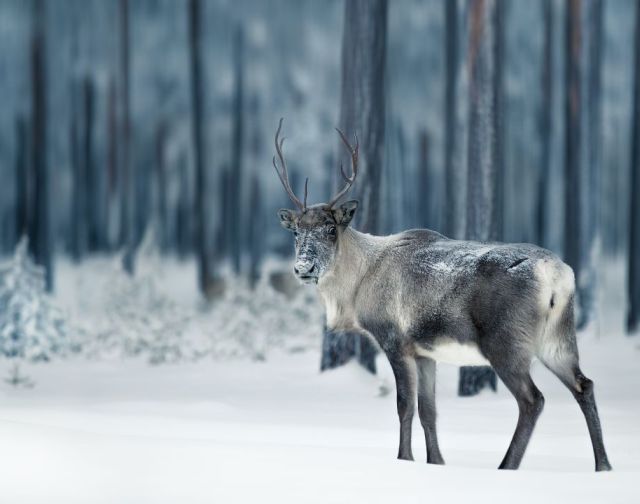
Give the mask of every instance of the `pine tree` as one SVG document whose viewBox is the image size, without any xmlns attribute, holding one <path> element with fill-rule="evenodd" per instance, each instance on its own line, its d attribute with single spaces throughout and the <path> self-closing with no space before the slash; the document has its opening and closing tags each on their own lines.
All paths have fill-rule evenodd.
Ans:
<svg viewBox="0 0 640 504">
<path fill-rule="evenodd" d="M 20 376 L 18 364 L 22 361 L 48 361 L 56 354 L 61 354 L 72 348 L 67 333 L 67 324 L 61 311 L 56 308 L 46 291 L 46 274 L 44 268 L 33 263 L 28 254 L 28 239 L 24 236 L 16 248 L 13 260 L 0 268 L 0 354 L 15 361 L 9 382 L 15 385 L 28 384 L 28 380 Z"/>
</svg>

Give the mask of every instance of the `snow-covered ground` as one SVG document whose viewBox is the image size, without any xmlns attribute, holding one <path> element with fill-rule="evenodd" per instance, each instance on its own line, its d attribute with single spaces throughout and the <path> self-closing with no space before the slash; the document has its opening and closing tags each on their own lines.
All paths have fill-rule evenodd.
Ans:
<svg viewBox="0 0 640 504">
<path fill-rule="evenodd" d="M 637 502 L 640 497 L 640 352 L 637 341 L 620 337 L 601 339 L 581 338 L 583 369 L 596 382 L 596 392 L 613 472 L 595 474 L 586 425 L 570 394 L 541 365 L 534 364 L 534 378 L 548 400 L 519 472 L 496 471 L 516 423 L 516 404 L 505 390 L 465 399 L 455 397 L 456 368 L 443 366 L 439 371 L 438 401 L 440 442 L 448 466 L 441 467 L 424 464 L 424 443 L 418 420 L 414 425 L 414 463 L 395 460 L 398 434 L 394 395 L 378 396 L 378 380 L 352 365 L 323 375 L 318 372 L 319 352 L 272 353 L 265 362 L 201 360 L 195 363 L 152 366 L 141 360 L 87 361 L 79 358 L 27 367 L 37 386 L 29 390 L 0 387 L 1 502 L 91 503 L 276 502 L 306 503 L 361 502 L 547 502 Z M 389 378 L 389 369 L 382 367 L 382 375 Z"/>
<path fill-rule="evenodd" d="M 396 461 L 398 434 L 394 392 L 380 396 L 381 389 L 393 389 L 393 376 L 384 358 L 379 358 L 380 377 L 373 377 L 354 365 L 319 374 L 321 314 L 310 289 L 302 292 L 293 300 L 263 284 L 255 291 L 238 285 L 208 310 L 199 304 L 193 264 L 146 256 L 134 281 L 119 272 L 115 258 L 95 258 L 77 265 L 62 259 L 58 264 L 55 302 L 67 315 L 72 337 L 82 350 L 46 363 L 22 364 L 23 371 L 35 382 L 34 388 L 14 388 L 0 380 L 0 503 L 180 503 L 275 502 L 279 503 L 544 502 L 640 502 L 640 340 L 621 336 L 623 269 L 614 264 L 603 277 L 602 322 L 580 337 L 583 370 L 594 382 L 613 473 L 595 474 L 586 424 L 570 393 L 538 363 L 534 363 L 534 378 L 548 401 L 519 472 L 496 471 L 510 440 L 517 419 L 517 406 L 503 386 L 495 393 L 464 399 L 456 397 L 457 368 L 442 365 L 438 371 L 439 440 L 447 467 L 426 465 L 422 430 L 416 417 L 414 425 L 414 463 Z M 12 361 L 0 359 L 0 376 L 8 376 Z"/>
</svg>

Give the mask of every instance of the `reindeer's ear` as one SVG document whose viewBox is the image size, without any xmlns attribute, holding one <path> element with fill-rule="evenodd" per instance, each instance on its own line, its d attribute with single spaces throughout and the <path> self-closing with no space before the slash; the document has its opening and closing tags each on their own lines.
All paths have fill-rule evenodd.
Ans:
<svg viewBox="0 0 640 504">
<path fill-rule="evenodd" d="M 278 212 L 278 216 L 280 220 L 281 225 L 286 229 L 293 231 L 295 227 L 295 220 L 294 222 L 295 213 L 293 210 L 287 209 L 279 209 Z"/>
<path fill-rule="evenodd" d="M 358 200 L 351 200 L 342 204 L 337 208 L 333 210 L 333 214 L 335 219 L 338 224 L 347 227 L 355 214 L 358 204 Z"/>
</svg>

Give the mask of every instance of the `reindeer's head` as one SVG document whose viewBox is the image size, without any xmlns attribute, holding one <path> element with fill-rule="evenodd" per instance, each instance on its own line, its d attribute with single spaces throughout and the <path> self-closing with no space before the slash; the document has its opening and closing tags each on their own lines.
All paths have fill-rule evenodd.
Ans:
<svg viewBox="0 0 640 504">
<path fill-rule="evenodd" d="M 279 169 L 274 155 L 273 165 L 288 195 L 298 210 L 281 209 L 278 213 L 282 226 L 294 233 L 296 256 L 294 274 L 304 283 L 316 283 L 331 266 L 341 237 L 354 215 L 358 205 L 357 201 L 353 200 L 337 205 L 338 201 L 348 192 L 355 180 L 358 170 L 358 159 L 359 145 L 356 137 L 355 147 L 351 146 L 343 133 L 337 130 L 343 142 L 350 152 L 352 164 L 352 175 L 348 177 L 341 165 L 341 172 L 346 184 L 330 202 L 307 207 L 307 192 L 308 178 L 305 182 L 304 200 L 300 201 L 295 195 L 289 183 L 285 159 L 282 150 L 284 139 L 279 138 L 283 120 L 281 119 L 276 133 L 275 145 L 280 165 Z"/>
</svg>

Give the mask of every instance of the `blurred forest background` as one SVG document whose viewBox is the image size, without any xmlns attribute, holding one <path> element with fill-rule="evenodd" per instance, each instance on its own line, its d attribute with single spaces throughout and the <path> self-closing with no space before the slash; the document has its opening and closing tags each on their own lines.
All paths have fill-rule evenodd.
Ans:
<svg viewBox="0 0 640 504">
<path fill-rule="evenodd" d="M 310 203 L 326 200 L 337 184 L 342 151 L 334 126 L 360 137 L 363 168 L 354 192 L 361 202 L 356 228 L 380 234 L 427 226 L 455 238 L 536 243 L 560 254 L 577 272 L 580 328 L 598 321 L 602 334 L 619 326 L 632 334 L 640 324 L 640 6 L 633 0 L 38 0 L 0 0 L 0 219 L 0 253 L 5 259 L 0 321 L 4 355 L 26 357 L 31 339 L 40 353 L 62 333 L 63 314 L 45 315 L 28 300 L 60 296 L 58 266 L 70 276 L 98 257 L 117 257 L 124 277 L 151 279 L 168 260 L 196 264 L 187 288 L 226 312 L 226 334 L 239 339 L 250 318 L 271 306 L 274 316 L 290 309 L 296 293 L 286 260 L 294 252 L 290 235 L 279 228 L 275 211 L 290 204 L 270 164 L 278 118 L 285 117 L 286 155 L 297 194 L 308 176 Z M 130 311 L 143 309 L 116 288 L 112 309 L 122 317 L 96 338 L 110 341 L 126 332 L 128 349 L 153 348 L 155 362 L 179 358 L 185 345 L 166 343 L 182 331 L 185 315 L 162 297 L 146 303 L 164 319 L 149 335 L 130 335 L 150 322 Z M 330 367 L 355 354 L 371 369 L 369 350 L 356 339 L 338 342 L 325 335 L 323 367 Z M 308 316 L 320 335 L 322 318 L 304 297 L 295 308 L 302 322 L 287 326 L 292 332 L 308 326 Z M 287 332 L 270 319 L 251 326 L 274 332 Z M 42 327 L 57 328 L 46 340 L 33 327 L 35 312 Z M 100 286 L 87 280 L 83 296 L 97 295 Z M 20 282 L 34 270 L 40 275 L 34 283 Z M 93 320 L 77 333 L 97 331 Z M 87 346 L 87 336 L 74 339 L 76 347 Z M 278 294 L 286 301 L 269 305 L 267 300 Z M 154 268 L 140 272 L 152 254 Z"/>
</svg>

